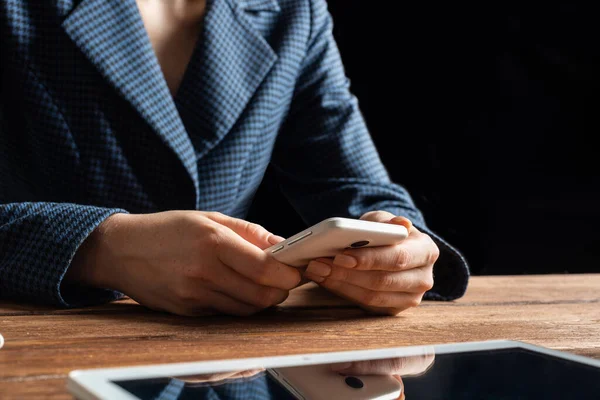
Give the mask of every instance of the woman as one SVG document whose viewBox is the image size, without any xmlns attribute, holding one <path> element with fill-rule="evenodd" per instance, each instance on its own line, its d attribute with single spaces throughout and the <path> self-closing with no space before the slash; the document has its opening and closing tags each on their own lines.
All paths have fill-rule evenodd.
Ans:
<svg viewBox="0 0 600 400">
<path fill-rule="evenodd" d="M 148 307 L 184 315 L 199 315 L 210 311 L 245 316 L 282 302 L 291 290 L 308 279 L 372 312 L 392 315 L 419 304 L 424 295 L 431 299 L 450 300 L 464 295 L 469 271 L 460 253 L 427 229 L 423 217 L 403 187 L 391 182 L 374 146 L 348 84 L 332 33 L 332 23 L 324 0 L 173 0 L 91 0 L 51 2 L 1 0 L 2 88 L 0 150 L 0 272 L 2 297 L 74 306 L 110 301 L 126 294 Z M 261 250 L 282 239 L 244 218 L 268 165 L 274 169 L 283 192 L 308 225 L 336 215 L 412 226 L 409 238 L 398 246 L 374 249 L 352 249 L 335 258 L 315 260 L 303 271 L 276 262 Z"/>
</svg>

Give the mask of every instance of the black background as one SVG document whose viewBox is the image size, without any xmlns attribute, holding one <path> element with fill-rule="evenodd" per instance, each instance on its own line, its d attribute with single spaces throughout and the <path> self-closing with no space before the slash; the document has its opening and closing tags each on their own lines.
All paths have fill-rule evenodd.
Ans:
<svg viewBox="0 0 600 400">
<path fill-rule="evenodd" d="M 600 87 L 598 75 L 600 29 L 591 5 L 572 2 L 547 4 L 499 2 L 463 2 L 416 3 L 354 0 L 329 0 L 329 8 L 334 20 L 334 31 L 351 84 L 371 133 L 393 180 L 407 188 L 424 214 L 430 228 L 461 250 L 469 262 L 473 274 L 570 273 L 600 271 L 600 164 L 597 137 L 600 132 L 598 95 Z M 305 225 L 287 204 L 267 174 L 249 217 L 277 233 L 288 237 Z"/>
</svg>

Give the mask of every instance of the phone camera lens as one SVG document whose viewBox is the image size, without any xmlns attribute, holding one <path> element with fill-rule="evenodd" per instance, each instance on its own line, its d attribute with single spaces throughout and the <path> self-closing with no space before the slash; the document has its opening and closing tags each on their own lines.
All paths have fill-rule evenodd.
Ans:
<svg viewBox="0 0 600 400">
<path fill-rule="evenodd" d="M 360 389 L 364 387 L 364 383 L 358 378 L 351 376 L 345 378 L 345 383 L 350 387 L 356 389 Z"/>
<path fill-rule="evenodd" d="M 365 246 L 369 244 L 369 241 L 364 240 L 362 241 L 358 241 L 354 243 L 351 244 L 350 247 L 355 248 L 361 247 Z"/>
</svg>

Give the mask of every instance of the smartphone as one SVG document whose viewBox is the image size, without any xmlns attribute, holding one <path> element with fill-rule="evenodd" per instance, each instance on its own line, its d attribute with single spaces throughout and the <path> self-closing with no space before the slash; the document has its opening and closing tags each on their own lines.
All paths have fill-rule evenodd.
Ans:
<svg viewBox="0 0 600 400">
<path fill-rule="evenodd" d="M 281 242 L 266 249 L 265 251 L 279 261 L 290 266 L 301 267 L 308 265 L 310 261 L 320 257 L 332 257 L 349 248 L 354 248 L 393 245 L 400 243 L 409 235 L 406 226 L 348 218 L 334 217 L 324 220 L 296 234 Z"/>
<path fill-rule="evenodd" d="M 367 375 L 345 376 L 331 370 L 329 364 L 303 366 L 267 369 L 267 372 L 298 399 L 322 400 L 340 399 L 349 400 L 387 400 L 398 399 L 402 391 L 402 383 L 392 375 Z"/>
</svg>

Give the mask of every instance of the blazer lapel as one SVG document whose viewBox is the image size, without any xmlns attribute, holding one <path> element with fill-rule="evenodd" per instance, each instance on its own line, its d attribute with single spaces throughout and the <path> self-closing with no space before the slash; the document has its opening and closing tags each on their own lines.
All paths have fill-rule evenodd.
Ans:
<svg viewBox="0 0 600 400">
<path fill-rule="evenodd" d="M 191 137 L 200 158 L 211 149 L 230 131 L 268 73 L 277 59 L 277 55 L 262 36 L 255 30 L 247 14 L 248 11 L 279 12 L 279 6 L 275 0 L 210 0 L 204 22 L 204 31 L 184 77 L 184 79 L 175 99 L 181 116 Z"/>
<path fill-rule="evenodd" d="M 179 158 L 193 181 L 196 193 L 196 205 L 199 191 L 197 161 L 192 144 L 186 132 L 166 83 L 134 0 L 82 0 L 62 23 L 65 31 L 100 72 L 141 115 Z"/>
<path fill-rule="evenodd" d="M 279 6 L 277 0 L 232 0 L 232 3 L 238 3 L 241 9 L 253 12 L 254 11 L 266 11 L 277 12 L 281 11 Z"/>
</svg>

